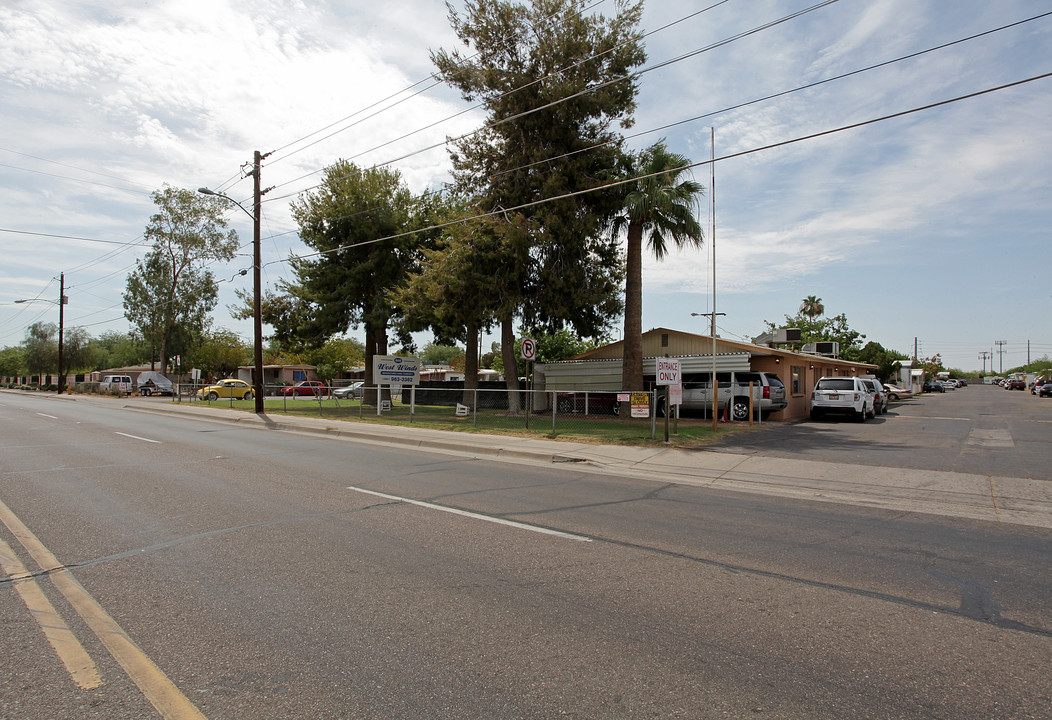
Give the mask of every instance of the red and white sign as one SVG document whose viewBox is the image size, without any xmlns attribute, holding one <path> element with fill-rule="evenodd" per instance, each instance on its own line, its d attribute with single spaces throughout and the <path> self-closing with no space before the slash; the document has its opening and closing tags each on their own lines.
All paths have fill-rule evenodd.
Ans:
<svg viewBox="0 0 1052 720">
<path fill-rule="evenodd" d="M 679 384 L 669 386 L 670 394 L 669 400 L 671 405 L 675 406 L 678 405 L 682 405 L 682 385 Z"/>
<path fill-rule="evenodd" d="M 535 339 L 531 338 L 523 338 L 521 344 L 521 355 L 522 359 L 531 361 L 536 358 L 537 344 Z"/>
<path fill-rule="evenodd" d="M 682 381 L 681 362 L 680 358 L 656 358 L 656 385 L 660 386 L 673 385 L 680 385 Z"/>
</svg>

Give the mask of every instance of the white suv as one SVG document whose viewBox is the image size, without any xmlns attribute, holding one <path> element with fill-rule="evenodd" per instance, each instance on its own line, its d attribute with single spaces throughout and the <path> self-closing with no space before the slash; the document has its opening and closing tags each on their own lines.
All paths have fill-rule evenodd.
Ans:
<svg viewBox="0 0 1052 720">
<path fill-rule="evenodd" d="M 859 423 L 874 416 L 874 395 L 870 392 L 859 378 L 840 376 L 837 377 L 823 377 L 818 380 L 812 395 L 810 415 L 811 419 L 815 420 L 827 414 L 847 414 L 853 416 Z"/>
</svg>

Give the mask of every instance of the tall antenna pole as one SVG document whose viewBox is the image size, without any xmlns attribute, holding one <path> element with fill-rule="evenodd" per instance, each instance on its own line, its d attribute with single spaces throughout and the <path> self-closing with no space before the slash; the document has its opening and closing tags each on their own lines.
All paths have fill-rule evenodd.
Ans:
<svg viewBox="0 0 1052 720">
<path fill-rule="evenodd" d="M 716 346 L 716 320 L 717 316 L 716 297 L 716 241 L 715 192 L 715 154 L 714 125 L 710 130 L 711 143 L 710 170 L 710 186 L 711 220 L 710 241 L 712 248 L 712 272 L 713 276 L 712 287 L 713 296 L 712 303 L 711 333 L 712 337 L 712 427 L 714 434 L 718 429 L 718 394 Z"/>
<path fill-rule="evenodd" d="M 58 344 L 58 393 L 62 394 L 65 389 L 64 358 L 64 347 L 63 343 L 64 333 L 64 305 L 66 301 L 64 293 L 64 273 L 60 273 L 59 323 Z"/>
</svg>

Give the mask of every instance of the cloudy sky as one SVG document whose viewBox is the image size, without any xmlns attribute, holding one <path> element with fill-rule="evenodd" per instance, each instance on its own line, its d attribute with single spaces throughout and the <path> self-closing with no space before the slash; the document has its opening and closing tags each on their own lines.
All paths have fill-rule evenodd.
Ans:
<svg viewBox="0 0 1052 720">
<path fill-rule="evenodd" d="M 642 75 L 632 147 L 644 147 L 665 136 L 671 149 L 701 163 L 711 155 L 710 128 L 715 128 L 716 301 L 721 335 L 748 339 L 797 309 L 805 295 L 821 296 L 828 315 L 845 313 L 851 326 L 884 346 L 927 356 L 939 353 L 952 368 L 981 369 L 980 353 L 1004 349 L 1004 368 L 1052 353 L 1052 170 L 1052 77 L 890 119 L 871 121 L 1052 72 L 1052 18 L 1047 0 L 677 0 L 649 0 L 644 11 L 648 67 L 691 55 Z M 252 189 L 239 170 L 255 150 L 270 152 L 261 177 L 270 190 L 263 214 L 264 284 L 289 277 L 288 255 L 302 251 L 288 203 L 317 182 L 320 170 L 340 157 L 364 165 L 394 161 L 414 191 L 440 187 L 448 178 L 448 155 L 440 142 L 478 126 L 484 117 L 447 88 L 431 86 L 429 50 L 456 47 L 443 3 L 432 0 L 236 3 L 225 0 L 8 1 L 0 8 L 0 346 L 19 344 L 32 321 L 58 319 L 55 305 L 44 302 L 14 304 L 14 299 L 57 298 L 60 271 L 67 285 L 66 323 L 96 334 L 128 330 L 120 300 L 127 274 L 144 252 L 141 235 L 153 208 L 149 193 L 164 186 L 217 188 L 246 201 Z M 644 324 L 705 333 L 713 296 L 711 232 L 704 247 L 644 266 Z M 249 244 L 234 262 L 214 269 L 224 283 L 214 323 L 251 338 L 251 326 L 228 317 L 236 288 L 251 288 Z M 251 240 L 251 221 L 237 210 L 229 217 L 245 243 Z M 707 229 L 712 223 L 708 195 L 698 216 Z M 709 166 L 700 165 L 694 176 L 709 187 Z M 801 142 L 788 142 L 860 123 L 869 123 Z M 908 56 L 982 33 L 989 34 L 916 56 Z M 613 13 L 615 0 L 605 0 L 591 11 Z M 888 65 L 822 83 L 884 62 Z"/>
</svg>

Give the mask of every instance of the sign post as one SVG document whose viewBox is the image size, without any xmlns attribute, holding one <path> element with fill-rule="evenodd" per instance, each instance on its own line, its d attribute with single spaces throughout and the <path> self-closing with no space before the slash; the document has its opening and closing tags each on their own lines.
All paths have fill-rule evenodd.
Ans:
<svg viewBox="0 0 1052 720">
<path fill-rule="evenodd" d="M 677 396 L 681 399 L 682 368 L 680 358 L 656 358 L 656 386 L 665 386 L 665 407 L 664 442 L 669 443 L 669 416 L 673 413 L 671 386 L 678 386 Z"/>
<path fill-rule="evenodd" d="M 521 340 L 520 351 L 521 356 L 526 362 L 526 385 L 525 412 L 525 424 L 527 431 L 529 428 L 529 421 L 531 410 L 532 393 L 530 391 L 530 385 L 532 364 L 536 357 L 537 347 L 537 340 L 528 337 Z"/>
</svg>

